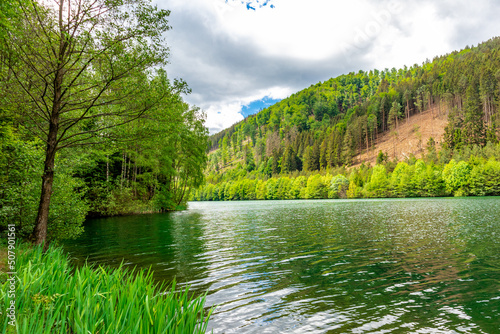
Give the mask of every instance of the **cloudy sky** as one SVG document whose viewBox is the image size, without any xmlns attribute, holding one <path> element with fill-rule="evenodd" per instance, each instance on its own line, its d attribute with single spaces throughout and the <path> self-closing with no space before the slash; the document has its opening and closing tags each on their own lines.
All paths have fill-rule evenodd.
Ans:
<svg viewBox="0 0 500 334">
<path fill-rule="evenodd" d="M 246 116 L 313 84 L 353 71 L 409 66 L 443 54 L 485 41 L 500 34 L 500 2 L 496 0 L 444 0 L 440 1 L 420 0 L 395 1 L 391 0 L 246 0 L 156 0 L 160 8 L 171 10 L 170 23 L 173 29 L 166 34 L 171 53 L 168 69 L 169 77 L 185 79 L 192 90 L 186 101 L 203 109 L 207 114 L 207 126 L 213 134 L 241 120 Z"/>
</svg>

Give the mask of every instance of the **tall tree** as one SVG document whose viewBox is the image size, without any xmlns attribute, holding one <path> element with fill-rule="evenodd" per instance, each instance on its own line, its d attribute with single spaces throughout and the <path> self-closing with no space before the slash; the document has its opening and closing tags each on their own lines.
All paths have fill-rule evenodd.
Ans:
<svg viewBox="0 0 500 334">
<path fill-rule="evenodd" d="M 297 162 L 297 157 L 295 152 L 294 151 L 292 146 L 287 146 L 283 154 L 281 167 L 281 171 L 285 173 L 290 172 L 292 172 L 298 169 Z"/>
<path fill-rule="evenodd" d="M 398 128 L 398 121 L 401 116 L 401 105 L 396 101 L 394 101 L 389 112 L 388 119 L 388 124 L 390 129 L 395 129 L 397 132 Z"/>
<path fill-rule="evenodd" d="M 385 121 L 386 123 L 385 109 L 386 99 L 385 95 L 384 95 L 381 100 L 380 105 L 381 124 L 381 128 L 382 132 L 386 130 Z"/>
<path fill-rule="evenodd" d="M 161 210 L 172 210 L 184 203 L 191 189 L 198 187 L 204 180 L 203 170 L 206 165 L 207 156 L 205 152 L 207 147 L 208 130 L 204 126 L 204 114 L 200 114 L 197 109 L 189 108 L 187 104 L 178 104 L 179 111 L 176 114 L 178 118 L 176 123 L 168 129 L 168 125 L 165 129 L 164 140 L 160 144 L 160 157 L 159 165 L 160 169 L 159 182 L 161 198 L 162 202 L 158 203 Z"/>
<path fill-rule="evenodd" d="M 401 106 L 398 101 L 394 101 L 389 112 L 388 120 L 388 124 L 392 132 L 393 136 L 393 141 L 394 157 L 396 157 L 396 143 L 398 135 L 398 120 L 400 116 L 401 118 Z"/>
<path fill-rule="evenodd" d="M 406 120 L 408 123 L 410 116 L 410 102 L 409 104 L 411 97 L 411 93 L 409 90 L 405 90 L 404 93 L 404 100 L 406 101 L 405 110 L 405 114 Z"/>
<path fill-rule="evenodd" d="M 320 156 L 319 163 L 320 169 L 326 169 L 328 165 L 328 156 L 327 145 L 327 141 L 326 139 L 322 141 L 320 148 Z"/>
<path fill-rule="evenodd" d="M 109 128 L 130 122 L 140 117 L 150 110 L 166 96 L 157 97 L 150 95 L 148 87 L 148 71 L 166 64 L 168 49 L 164 42 L 163 33 L 169 29 L 168 21 L 169 11 L 159 10 L 147 0 L 61 0 L 57 1 L 17 0 L 17 6 L 22 15 L 11 30 L 5 36 L 1 36 L 4 47 L 1 60 L 13 75 L 21 93 L 12 98 L 27 127 L 45 143 L 45 158 L 42 179 L 42 188 L 36 223 L 32 236 L 33 241 L 38 244 L 46 242 L 48 218 L 53 183 L 56 153 L 60 149 L 78 145 L 86 145 L 99 141 Z M 176 90 L 184 89 L 184 83 L 175 84 Z"/>
<path fill-rule="evenodd" d="M 472 80 L 468 87 L 466 91 L 466 99 L 464 123 L 464 139 L 467 145 L 484 144 L 485 134 L 484 123 L 483 119 L 482 104 L 480 99 L 479 90 L 479 85 L 477 80 Z"/>
<path fill-rule="evenodd" d="M 254 156 L 250 144 L 247 143 L 244 148 L 244 159 L 246 168 L 248 172 L 250 172 L 255 169 L 256 165 L 255 164 Z"/>
</svg>

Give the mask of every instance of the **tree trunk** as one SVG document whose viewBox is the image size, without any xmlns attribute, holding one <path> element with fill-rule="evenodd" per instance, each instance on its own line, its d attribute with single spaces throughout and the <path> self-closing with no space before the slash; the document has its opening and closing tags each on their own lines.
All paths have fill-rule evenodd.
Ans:
<svg viewBox="0 0 500 334">
<path fill-rule="evenodd" d="M 396 132 L 394 132 L 393 137 L 393 158 L 396 159 Z"/>
<path fill-rule="evenodd" d="M 48 248 L 47 237 L 49 212 L 54 176 L 55 157 L 58 144 L 59 119 L 60 115 L 62 102 L 63 82 L 65 72 L 64 67 L 65 54 L 68 46 L 67 38 L 65 34 L 62 16 L 64 1 L 59 1 L 59 30 L 61 33 L 53 82 L 53 93 L 52 106 L 49 121 L 49 126 L 47 138 L 47 147 L 45 153 L 44 171 L 42 177 L 42 186 L 39 205 L 38 212 L 34 229 L 31 235 L 31 240 L 37 245 L 44 244 L 44 250 Z"/>
<path fill-rule="evenodd" d="M 49 211 L 54 175 L 55 156 L 57 147 L 58 117 L 58 112 L 56 112 L 51 119 L 49 129 L 46 153 L 44 165 L 44 171 L 42 177 L 42 187 L 35 227 L 32 233 L 31 238 L 35 245 L 45 244 L 44 249 L 49 245 L 46 243 L 47 235 Z M 58 110 L 58 105 L 53 108 Z"/>
<path fill-rule="evenodd" d="M 44 171 L 42 177 L 42 186 L 38 212 L 34 229 L 31 236 L 32 241 L 37 245 L 44 244 L 45 251 L 48 247 L 47 238 L 49 210 L 54 176 L 55 157 L 58 143 L 57 138 L 59 127 L 59 119 L 61 106 L 62 90 L 62 86 L 64 73 L 61 66 L 63 58 L 62 53 L 59 56 L 59 62 L 53 82 L 54 86 L 52 109 L 50 114 L 49 127 L 47 139 L 47 147 L 45 153 Z M 64 50 L 65 44 L 62 40 L 60 46 L 60 51 Z"/>
<path fill-rule="evenodd" d="M 386 121 L 385 120 L 385 111 L 386 110 L 382 109 L 382 132 L 384 132 L 386 127 L 385 125 Z"/>
<path fill-rule="evenodd" d="M 369 157 L 369 142 L 368 129 L 368 125 L 366 128 L 366 143 L 367 151 L 366 149 L 367 157 L 368 159 Z"/>
<path fill-rule="evenodd" d="M 106 181 L 108 187 L 109 177 L 109 155 L 106 155 Z"/>
<path fill-rule="evenodd" d="M 136 154 L 136 159 L 134 161 L 133 174 L 134 172 L 133 180 L 134 196 L 137 197 L 137 185 L 136 187 L 137 181 L 137 158 L 138 154 Z M 136 151 L 137 153 L 137 150 Z"/>
<path fill-rule="evenodd" d="M 125 150 L 122 156 L 121 176 L 120 183 L 120 188 L 124 187 L 123 186 L 124 181 L 125 177 L 126 158 L 126 152 Z"/>
<path fill-rule="evenodd" d="M 407 120 L 406 118 L 407 122 L 406 123 L 408 124 L 410 117 L 410 110 L 409 101 L 407 98 L 406 111 L 406 116 Z"/>
</svg>

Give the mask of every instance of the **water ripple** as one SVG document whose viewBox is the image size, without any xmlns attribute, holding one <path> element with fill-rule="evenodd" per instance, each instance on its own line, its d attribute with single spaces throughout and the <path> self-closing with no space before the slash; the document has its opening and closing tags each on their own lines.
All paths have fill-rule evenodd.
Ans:
<svg viewBox="0 0 500 334">
<path fill-rule="evenodd" d="M 188 211 L 169 214 L 101 219 L 87 222 L 85 234 L 77 242 L 65 245 L 77 262 L 86 261 L 117 265 L 123 260 L 126 266 L 152 267 L 158 280 L 177 279 L 180 287 L 188 285 L 197 293 L 208 291 L 207 304 L 217 306 L 208 328 L 217 333 L 500 333 L 500 198 L 477 198 L 473 199 L 420 199 L 388 200 L 191 203 Z"/>
</svg>

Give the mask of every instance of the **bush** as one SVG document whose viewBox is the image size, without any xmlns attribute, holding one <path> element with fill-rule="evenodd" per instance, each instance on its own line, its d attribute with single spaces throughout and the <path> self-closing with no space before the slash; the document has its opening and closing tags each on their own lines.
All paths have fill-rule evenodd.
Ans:
<svg viewBox="0 0 500 334">
<path fill-rule="evenodd" d="M 464 196 L 468 195 L 469 191 L 469 187 L 471 168 L 467 162 L 463 161 L 456 163 L 456 161 L 452 159 L 443 169 L 443 179 L 444 179 L 447 191 L 448 191 L 456 196 Z"/>
<path fill-rule="evenodd" d="M 388 191 L 389 187 L 389 181 L 387 176 L 387 172 L 385 166 L 381 165 L 375 165 L 373 168 L 373 172 L 369 182 L 366 186 L 367 197 L 387 197 L 389 193 Z"/>
<path fill-rule="evenodd" d="M 471 194 L 477 196 L 500 196 L 500 162 L 493 159 L 491 159 L 485 164 L 475 165 L 470 175 L 470 186 Z"/>
<path fill-rule="evenodd" d="M 310 176 L 307 181 L 307 187 L 306 185 L 305 195 L 307 199 L 323 199 L 328 198 L 328 188 L 327 183 L 326 185 L 323 181 L 322 175 L 316 174 Z"/>
<path fill-rule="evenodd" d="M 332 178 L 330 185 L 329 199 L 330 198 L 346 198 L 347 196 L 347 191 L 349 187 L 349 181 L 344 175 L 340 174 Z"/>
<path fill-rule="evenodd" d="M 414 196 L 414 193 L 411 181 L 414 169 L 414 166 L 410 166 L 405 162 L 399 162 L 391 175 L 390 182 L 392 190 L 392 195 L 395 197 L 407 197 Z"/>
</svg>

